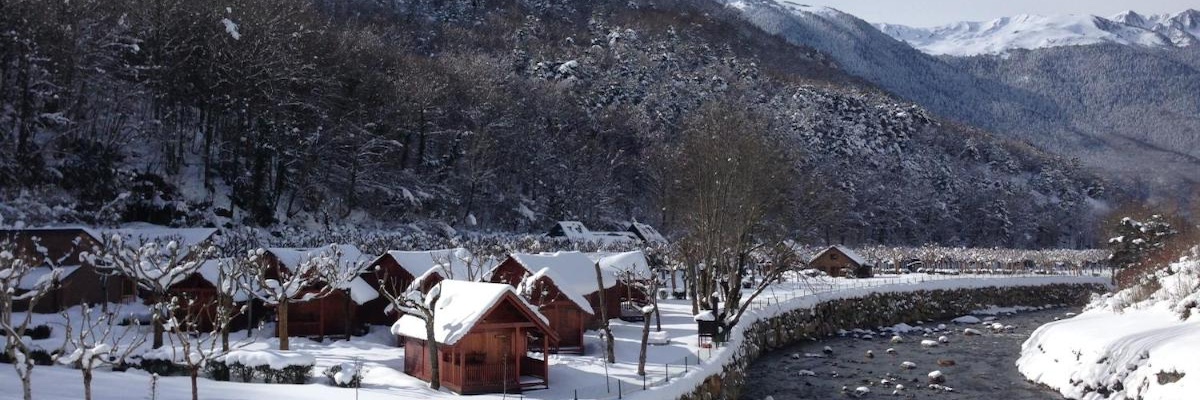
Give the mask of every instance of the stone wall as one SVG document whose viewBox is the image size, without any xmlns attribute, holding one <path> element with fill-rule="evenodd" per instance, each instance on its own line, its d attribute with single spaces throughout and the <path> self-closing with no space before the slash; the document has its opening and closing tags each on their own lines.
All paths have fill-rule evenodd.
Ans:
<svg viewBox="0 0 1200 400">
<path fill-rule="evenodd" d="M 825 301 L 812 308 L 804 308 L 783 313 L 775 317 L 760 319 L 746 328 L 740 346 L 719 373 L 705 378 L 699 386 L 689 394 L 680 397 L 681 400 L 739 399 L 746 368 L 765 352 L 781 348 L 802 340 L 831 336 L 840 329 L 871 328 L 921 320 L 926 321 L 951 319 L 992 305 L 1004 307 L 1021 306 L 1067 305 L 1076 306 L 1085 304 L 1092 293 L 1108 291 L 1102 284 L 1051 284 L 1039 286 L 1021 286 L 877 293 L 863 297 Z"/>
</svg>

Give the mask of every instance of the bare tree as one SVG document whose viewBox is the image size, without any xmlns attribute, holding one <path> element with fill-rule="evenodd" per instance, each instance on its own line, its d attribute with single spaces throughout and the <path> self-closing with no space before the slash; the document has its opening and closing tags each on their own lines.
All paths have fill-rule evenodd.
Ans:
<svg viewBox="0 0 1200 400">
<path fill-rule="evenodd" d="M 651 320 L 657 309 L 657 300 L 656 293 L 660 284 L 656 275 L 648 266 L 631 265 L 618 273 L 618 277 L 631 294 L 630 298 L 632 303 L 634 293 L 647 300 L 647 304 L 643 305 L 640 309 L 643 319 L 643 324 L 638 361 L 638 375 L 645 375 L 645 366 Z"/>
<path fill-rule="evenodd" d="M 358 278 L 360 271 L 348 266 L 354 260 L 344 260 L 344 252 L 338 245 L 333 244 L 323 250 L 309 252 L 293 266 L 273 265 L 267 261 L 267 251 L 261 248 L 247 252 L 246 261 L 252 268 L 246 271 L 244 278 L 240 280 L 240 284 L 245 292 L 269 305 L 275 305 L 278 322 L 279 350 L 289 350 L 288 323 L 288 308 L 290 304 L 319 300 L 339 290 L 348 289 L 352 281 Z"/>
<path fill-rule="evenodd" d="M 720 311 L 726 326 L 736 324 L 740 316 L 742 303 L 741 282 L 752 265 L 752 256 L 757 251 L 784 243 L 794 224 L 791 203 L 800 195 L 795 180 L 798 173 L 786 155 L 769 139 L 770 129 L 762 117 L 736 103 L 712 103 L 704 106 L 688 119 L 684 138 L 672 157 L 669 174 L 673 183 L 668 204 L 676 230 L 684 234 L 675 242 L 676 258 L 688 264 L 690 271 L 689 282 L 698 298 L 694 307 Z M 760 292 L 755 291 L 747 302 Z"/>
<path fill-rule="evenodd" d="M 55 268 L 44 271 L 36 271 L 42 268 L 31 263 L 28 258 L 17 255 L 17 244 L 4 239 L 0 244 L 0 327 L 5 337 L 4 350 L 21 380 L 24 400 L 32 400 L 32 371 L 36 364 L 32 354 L 36 348 L 23 339 L 32 323 L 33 311 L 39 300 L 53 290 L 61 273 L 61 269 Z M 18 302 L 23 302 L 26 309 L 24 317 L 14 321 L 14 304 Z M 32 285 L 25 280 L 33 280 Z"/>
<path fill-rule="evenodd" d="M 94 265 L 106 265 L 116 269 L 127 278 L 133 280 L 151 305 L 151 319 L 153 326 L 152 348 L 162 347 L 164 330 L 163 324 L 168 315 L 157 313 L 165 308 L 153 305 L 169 301 L 171 287 L 183 281 L 196 272 L 205 258 L 217 252 L 214 246 L 181 246 L 179 240 L 170 238 L 133 241 L 127 241 L 121 234 L 114 234 L 102 240 L 100 246 L 91 253 L 81 253 L 80 258 Z"/>
<path fill-rule="evenodd" d="M 605 353 L 606 361 L 611 364 L 616 362 L 615 358 L 614 343 L 614 339 L 609 321 L 610 316 L 607 315 L 607 305 L 609 300 L 605 298 L 605 288 L 601 265 L 597 262 L 595 264 L 595 271 L 598 287 L 598 298 L 600 306 L 599 308 L 601 328 L 604 333 L 605 347 Z"/>
<path fill-rule="evenodd" d="M 172 355 L 171 359 L 182 364 L 188 372 L 190 377 L 192 400 L 199 400 L 198 391 L 198 380 L 200 372 L 208 363 L 225 355 L 231 350 L 223 334 L 227 329 L 230 318 L 214 317 L 211 326 L 207 331 L 201 329 L 204 312 L 196 312 L 197 310 L 214 309 L 213 316 L 229 315 L 234 316 L 239 312 L 230 304 L 222 301 L 218 298 L 197 298 L 184 294 L 170 297 L 167 301 L 156 303 L 157 313 L 170 316 L 164 321 L 169 335 Z"/>
<path fill-rule="evenodd" d="M 71 353 L 58 359 L 59 363 L 72 366 L 79 369 L 82 373 L 85 400 L 92 400 L 92 388 L 93 372 L 98 366 L 120 364 L 146 341 L 145 335 L 141 333 L 140 326 L 134 323 L 119 327 L 123 319 L 120 308 L 109 312 L 103 309 L 97 310 L 85 303 L 80 306 L 78 319 L 73 319 L 73 314 L 69 310 L 61 312 L 66 329 L 65 336 L 68 346 L 63 348 Z"/>
<path fill-rule="evenodd" d="M 419 281 L 413 281 L 403 292 L 398 292 L 388 284 L 387 273 L 377 266 L 377 272 L 382 274 L 379 279 L 379 292 L 389 303 L 389 308 L 414 317 L 423 321 L 426 333 L 426 347 L 428 352 L 427 356 L 430 361 L 430 388 L 436 390 L 440 388 L 440 366 L 438 354 L 438 346 L 435 334 L 435 307 L 440 297 L 440 284 L 431 288 L 428 293 L 421 291 Z"/>
</svg>

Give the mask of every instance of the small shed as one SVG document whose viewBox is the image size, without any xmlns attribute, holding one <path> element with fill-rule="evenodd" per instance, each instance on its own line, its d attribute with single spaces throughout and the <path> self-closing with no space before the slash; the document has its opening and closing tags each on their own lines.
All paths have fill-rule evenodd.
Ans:
<svg viewBox="0 0 1200 400">
<path fill-rule="evenodd" d="M 514 393 L 532 389 L 549 387 L 547 355 L 548 346 L 557 339 L 546 318 L 519 296 L 511 286 L 505 284 L 444 280 L 430 290 L 430 298 L 437 298 L 434 307 L 434 341 L 438 342 L 437 351 L 441 386 L 459 394 Z M 404 373 L 429 382 L 431 378 L 427 331 L 424 320 L 412 315 L 403 315 L 392 327 L 392 333 L 405 338 Z"/>
<path fill-rule="evenodd" d="M 855 277 L 864 278 L 872 276 L 872 266 L 860 255 L 856 252 L 846 247 L 839 245 L 834 245 L 820 252 L 808 261 L 809 267 L 821 270 L 832 277 Z"/>
<path fill-rule="evenodd" d="M 470 280 L 469 266 L 474 262 L 472 254 L 464 248 L 423 251 L 389 251 L 372 261 L 362 274 L 362 278 L 375 289 L 380 289 L 381 279 L 386 279 L 383 283 L 391 293 L 403 293 L 414 281 L 419 281 L 420 289 L 423 293 L 444 279 L 461 280 Z M 360 309 L 364 322 L 376 325 L 385 325 L 393 322 L 399 317 L 396 311 L 388 312 L 389 301 L 381 297 L 364 304 Z"/>
<path fill-rule="evenodd" d="M 564 352 L 582 354 L 584 347 L 583 334 L 586 327 L 595 323 L 598 303 L 589 300 L 590 296 L 598 300 L 599 287 L 596 280 L 594 263 L 581 252 L 558 252 L 537 254 L 513 254 L 490 273 L 490 282 L 505 283 L 517 289 L 519 293 L 537 307 L 542 314 L 546 316 L 559 341 L 551 350 L 555 352 Z M 606 288 L 611 288 L 615 283 L 615 277 L 604 273 Z"/>
<path fill-rule="evenodd" d="M 364 304 L 379 297 L 378 292 L 360 276 L 355 278 L 345 287 L 335 291 L 326 297 L 305 302 L 290 303 L 287 312 L 289 336 L 321 337 L 330 336 L 348 336 L 356 333 L 363 325 L 359 308 Z M 332 245 L 318 248 L 267 248 L 263 258 L 268 268 L 290 270 L 309 259 L 333 252 Z M 349 269 L 358 268 L 366 259 L 356 247 L 349 245 L 341 245 L 337 248 L 343 253 L 337 265 L 349 273 Z M 306 290 L 317 291 L 317 287 Z"/>
</svg>

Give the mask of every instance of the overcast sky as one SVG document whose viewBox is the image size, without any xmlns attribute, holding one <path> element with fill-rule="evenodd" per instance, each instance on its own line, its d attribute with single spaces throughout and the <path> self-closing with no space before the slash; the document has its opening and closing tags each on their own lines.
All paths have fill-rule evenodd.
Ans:
<svg viewBox="0 0 1200 400">
<path fill-rule="evenodd" d="M 828 6 L 850 13 L 870 22 L 884 22 L 926 27 L 961 21 L 984 21 L 1019 14 L 1059 15 L 1066 14 L 1087 14 L 1109 16 L 1131 9 L 1142 14 L 1176 13 L 1189 8 L 1200 8 L 1200 1 L 1194 0 L 790 0 L 797 3 Z"/>
</svg>

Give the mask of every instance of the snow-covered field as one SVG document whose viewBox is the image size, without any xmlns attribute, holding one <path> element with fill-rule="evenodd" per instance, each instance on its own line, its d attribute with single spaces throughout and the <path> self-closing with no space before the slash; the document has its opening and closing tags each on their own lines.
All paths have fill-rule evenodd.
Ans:
<svg viewBox="0 0 1200 400">
<path fill-rule="evenodd" d="M 617 364 L 606 366 L 600 360 L 600 340 L 594 331 L 588 332 L 586 339 L 588 349 L 585 355 L 550 355 L 550 389 L 525 392 L 524 398 L 541 399 L 593 398 L 616 398 L 618 389 L 625 393 L 624 398 L 664 399 L 690 392 L 699 380 L 713 373 L 727 362 L 732 353 L 728 348 L 702 349 L 698 345 L 690 305 L 686 300 L 661 301 L 662 326 L 671 343 L 649 347 L 646 384 L 651 390 L 642 392 L 643 379 L 635 374 L 641 324 L 615 321 Z M 201 379 L 198 391 L 202 399 L 232 399 L 278 397 L 290 399 L 429 399 L 458 397 L 453 393 L 431 391 L 425 383 L 403 374 L 403 349 L 393 346 L 394 340 L 385 327 L 378 327 L 366 336 L 346 341 L 320 343 L 293 337 L 292 350 L 314 356 L 317 365 L 308 384 L 300 385 L 224 382 Z M 738 344 L 740 329 L 755 320 L 829 299 L 861 296 L 872 292 L 1016 285 L 1038 285 L 1069 282 L 1107 282 L 1107 277 L 1049 276 L 946 276 L 910 274 L 875 277 L 871 279 L 835 279 L 783 282 L 775 285 L 756 301 L 732 336 L 731 347 Z M 163 377 L 158 379 L 155 397 L 151 393 L 151 375 L 132 369 L 126 372 L 97 371 L 93 387 L 97 399 L 190 399 L 190 383 L 187 377 Z M 65 366 L 39 367 L 34 370 L 34 399 L 81 399 L 83 390 L 79 371 Z M 327 367 L 361 361 L 364 372 L 362 389 L 356 390 L 331 386 L 322 373 Z M 0 399 L 20 398 L 20 382 L 11 366 L 0 364 Z M 233 336 L 247 343 L 245 349 L 270 349 L 277 345 L 276 339 L 259 337 L 249 340 L 243 331 Z M 60 336 L 36 342 L 45 348 L 56 348 L 63 342 Z M 41 314 L 38 318 L 53 323 L 59 316 Z M 498 394 L 473 396 L 480 399 L 504 398 Z M 702 359 L 699 372 L 696 362 Z"/>
<path fill-rule="evenodd" d="M 1172 264 L 1173 274 L 1161 279 L 1162 287 L 1143 301 L 1130 301 L 1137 296 L 1132 288 L 1094 301 L 1088 310 L 1073 318 L 1048 324 L 1038 329 L 1023 346 L 1017 368 L 1028 378 L 1056 389 L 1066 397 L 1078 399 L 1187 399 L 1200 397 L 1200 315 L 1200 290 L 1200 260 Z"/>
</svg>

